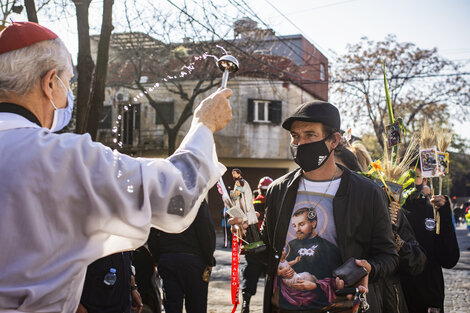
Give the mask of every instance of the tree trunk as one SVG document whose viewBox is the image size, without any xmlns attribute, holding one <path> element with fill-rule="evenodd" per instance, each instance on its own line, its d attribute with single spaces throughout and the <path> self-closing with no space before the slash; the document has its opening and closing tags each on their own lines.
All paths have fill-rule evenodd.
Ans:
<svg viewBox="0 0 470 313">
<path fill-rule="evenodd" d="M 88 125 L 86 128 L 87 132 L 91 134 L 92 139 L 96 140 L 100 114 L 102 110 L 105 97 L 105 92 L 107 72 L 108 67 L 109 49 L 111 33 L 113 29 L 112 20 L 112 9 L 114 0 L 104 0 L 103 7 L 103 14 L 101 31 L 98 49 L 96 65 L 91 96 L 88 117 Z"/>
<path fill-rule="evenodd" d="M 168 130 L 168 156 L 172 155 L 175 152 L 176 148 L 176 142 L 178 131 L 178 129 L 173 129 L 175 128 Z"/>
<path fill-rule="evenodd" d="M 77 109 L 76 120 L 76 133 L 82 134 L 86 131 L 89 106 L 90 91 L 94 67 L 94 63 L 91 56 L 89 28 L 89 6 L 92 0 L 72 0 L 76 7 L 77 20 L 78 38 L 79 45 L 77 66 L 78 80 L 76 105 Z"/>
<path fill-rule="evenodd" d="M 27 13 L 28 21 L 38 23 L 37 11 L 36 10 L 35 1 L 33 0 L 25 0 L 24 2 L 26 9 Z"/>
</svg>

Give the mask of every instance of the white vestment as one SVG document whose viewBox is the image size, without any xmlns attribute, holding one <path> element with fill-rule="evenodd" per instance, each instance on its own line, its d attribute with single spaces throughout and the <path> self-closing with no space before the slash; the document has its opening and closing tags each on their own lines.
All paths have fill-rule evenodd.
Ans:
<svg viewBox="0 0 470 313">
<path fill-rule="evenodd" d="M 56 134 L 31 122 L 18 114 L 0 112 L 0 312 L 75 312 L 79 302 L 87 266 L 96 259 L 118 252 L 137 248 L 145 243 L 151 225 L 167 232 L 181 232 L 191 224 L 206 193 L 216 182 L 226 169 L 217 161 L 213 136 L 210 130 L 202 124 L 193 125 L 175 154 L 166 159 L 132 158 L 91 140 L 90 135 Z"/>
</svg>

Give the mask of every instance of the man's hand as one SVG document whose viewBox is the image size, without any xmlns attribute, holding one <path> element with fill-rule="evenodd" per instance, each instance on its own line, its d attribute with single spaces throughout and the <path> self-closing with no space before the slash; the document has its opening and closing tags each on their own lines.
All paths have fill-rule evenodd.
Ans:
<svg viewBox="0 0 470 313">
<path fill-rule="evenodd" d="M 226 89 L 219 89 L 201 102 L 194 112 L 193 123 L 201 122 L 210 129 L 213 133 L 224 128 L 232 118 L 232 110 L 228 99 L 231 97 L 232 93 L 231 89 L 224 88 Z"/>
<path fill-rule="evenodd" d="M 228 220 L 228 223 L 233 226 L 231 228 L 232 233 L 235 233 L 239 230 L 237 229 L 241 229 L 243 235 L 247 234 L 246 233 L 246 229 L 248 228 L 248 223 L 247 221 L 243 221 L 243 219 L 239 217 L 233 217 Z"/>
<path fill-rule="evenodd" d="M 88 313 L 87 309 L 80 303 L 77 309 L 76 313 Z"/>
<path fill-rule="evenodd" d="M 364 293 L 368 293 L 368 277 L 371 270 L 371 265 L 365 260 L 360 260 L 356 259 L 355 261 L 357 265 L 363 267 L 367 270 L 368 274 L 362 279 L 359 282 L 355 287 L 358 288 L 359 292 Z M 339 290 L 344 288 L 344 281 L 340 279 L 337 276 L 336 281 L 336 289 Z M 353 295 L 349 295 L 346 297 L 350 300 L 353 300 Z"/>
<path fill-rule="evenodd" d="M 133 289 L 135 290 L 131 290 L 132 303 L 131 312 L 141 313 L 143 306 L 142 300 L 140 294 L 137 290 L 138 289 Z"/>
<path fill-rule="evenodd" d="M 292 288 L 299 290 L 312 290 L 316 289 L 317 286 L 316 283 L 310 281 L 302 280 L 298 280 L 297 283 L 292 284 Z"/>
<path fill-rule="evenodd" d="M 363 278 L 356 286 L 359 290 L 359 292 L 364 293 L 368 293 L 368 280 L 369 274 L 371 271 L 371 265 L 365 260 L 364 259 L 360 260 L 356 259 L 356 264 L 359 266 L 364 267 L 367 271 L 368 274 L 365 276 Z"/>
<path fill-rule="evenodd" d="M 438 209 L 446 204 L 447 200 L 447 198 L 445 196 L 441 195 L 435 195 L 434 197 L 433 195 L 430 201 L 435 207 L 437 209 Z"/>
</svg>

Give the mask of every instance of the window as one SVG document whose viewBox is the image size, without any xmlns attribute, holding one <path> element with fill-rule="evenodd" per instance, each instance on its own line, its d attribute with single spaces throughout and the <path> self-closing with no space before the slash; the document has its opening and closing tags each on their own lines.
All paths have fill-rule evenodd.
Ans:
<svg viewBox="0 0 470 313">
<path fill-rule="evenodd" d="M 135 140 L 138 140 L 140 129 L 140 104 L 133 104 L 132 106 L 128 106 L 122 105 L 119 106 L 119 110 L 121 117 L 120 128 L 121 140 L 124 145 L 132 146 Z"/>
<path fill-rule="evenodd" d="M 160 102 L 154 102 L 150 103 L 154 108 L 157 106 L 163 117 L 163 118 L 156 113 L 155 124 L 159 125 L 163 124 L 163 120 L 169 124 L 172 124 L 174 121 L 174 103 L 175 102 L 171 101 L 162 102 L 164 101 Z"/>
<path fill-rule="evenodd" d="M 320 63 L 320 80 L 324 81 L 326 78 L 326 74 L 325 65 L 322 63 Z"/>
<path fill-rule="evenodd" d="M 111 129 L 112 121 L 112 106 L 103 106 L 103 107 L 100 114 L 100 118 L 98 126 L 98 129 Z"/>
<path fill-rule="evenodd" d="M 271 123 L 278 124 L 281 122 L 282 114 L 282 102 L 280 101 L 263 100 L 253 99 L 248 99 L 248 121 L 255 123 Z"/>
<path fill-rule="evenodd" d="M 267 101 L 254 100 L 254 117 L 253 121 L 256 122 L 269 122 L 268 117 L 268 108 L 269 102 Z"/>
</svg>

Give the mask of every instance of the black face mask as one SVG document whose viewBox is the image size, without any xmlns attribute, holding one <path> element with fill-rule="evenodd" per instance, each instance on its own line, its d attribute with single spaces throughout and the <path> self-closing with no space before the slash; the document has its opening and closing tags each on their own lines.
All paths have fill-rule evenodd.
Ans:
<svg viewBox="0 0 470 313">
<path fill-rule="evenodd" d="M 329 151 L 327 146 L 325 142 L 329 137 L 328 135 L 326 138 L 320 141 L 304 144 L 300 145 L 290 144 L 291 153 L 294 158 L 295 162 L 306 172 L 315 170 L 319 168 L 327 161 L 333 150 Z"/>
</svg>

